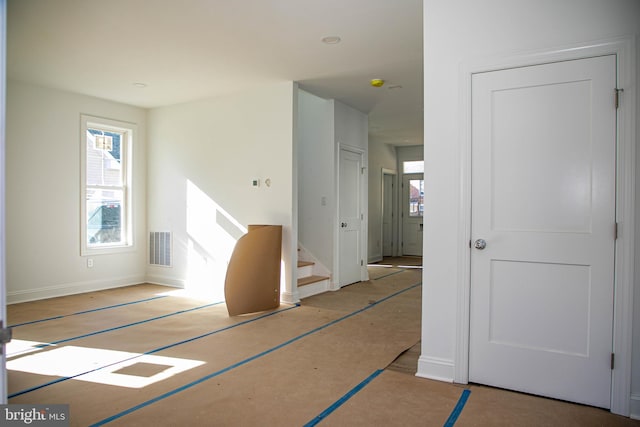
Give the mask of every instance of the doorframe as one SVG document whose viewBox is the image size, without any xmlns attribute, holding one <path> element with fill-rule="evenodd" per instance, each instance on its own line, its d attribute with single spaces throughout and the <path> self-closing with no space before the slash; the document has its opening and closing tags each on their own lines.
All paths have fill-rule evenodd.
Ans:
<svg viewBox="0 0 640 427">
<path fill-rule="evenodd" d="M 6 39 L 7 7 L 6 0 L 0 0 L 0 318 L 6 325 L 6 256 L 5 203 L 6 169 L 5 165 L 6 159 L 5 151 L 6 109 Z M 0 344 L 0 404 L 7 404 L 7 393 L 6 348 L 5 344 Z"/>
<path fill-rule="evenodd" d="M 397 212 L 399 204 L 398 203 L 398 174 L 396 170 L 381 168 L 381 204 L 380 208 L 381 228 L 381 259 L 384 259 L 384 208 L 385 200 L 389 197 L 391 198 L 392 214 L 391 227 L 392 256 L 398 255 L 398 234 L 397 232 L 398 228 L 397 224 L 398 218 Z M 386 195 L 384 192 L 384 184 L 385 176 L 391 176 L 393 189 L 390 195 Z"/>
<path fill-rule="evenodd" d="M 336 196 L 335 211 L 334 244 L 334 256 L 333 260 L 334 270 L 334 277 L 331 290 L 338 290 L 341 288 L 340 283 L 340 228 L 337 226 L 340 222 L 340 166 L 341 152 L 344 150 L 360 155 L 361 159 L 360 188 L 360 194 L 361 212 L 362 218 L 360 223 L 361 229 L 359 243 L 359 247 L 362 263 L 360 270 L 360 280 L 365 281 L 369 279 L 367 267 L 368 217 L 368 181 L 366 172 L 368 169 L 368 163 L 367 152 L 360 148 L 337 142 L 337 147 L 335 155 L 335 174 L 336 178 L 335 183 L 335 192 Z"/>
<path fill-rule="evenodd" d="M 585 44 L 567 46 L 557 49 L 536 51 L 500 57 L 486 58 L 461 65 L 459 76 L 461 91 L 459 102 L 459 112 L 462 125 L 459 147 L 459 178 L 461 193 L 458 216 L 458 230 L 457 251 L 458 255 L 456 333 L 454 360 L 454 382 L 467 384 L 469 379 L 469 367 L 471 255 L 469 243 L 471 239 L 471 89 L 471 82 L 473 74 L 511 68 L 615 54 L 617 59 L 617 88 L 636 88 L 635 39 L 626 37 Z M 612 372 L 611 413 L 630 416 L 634 267 L 635 235 L 635 210 L 636 132 L 634 119 L 636 115 L 636 95 L 634 90 L 626 90 L 620 98 L 620 107 L 617 112 L 616 171 L 616 220 L 619 225 L 618 237 L 615 242 L 613 344 L 616 366 Z"/>
</svg>

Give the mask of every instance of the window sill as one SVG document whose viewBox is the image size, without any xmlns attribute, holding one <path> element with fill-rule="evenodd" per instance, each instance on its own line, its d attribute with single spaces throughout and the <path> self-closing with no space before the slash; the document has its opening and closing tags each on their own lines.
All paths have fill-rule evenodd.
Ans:
<svg viewBox="0 0 640 427">
<path fill-rule="evenodd" d="M 135 245 L 123 245 L 121 246 L 93 247 L 83 247 L 81 250 L 81 256 L 89 256 L 102 255 L 117 254 L 131 252 L 135 251 Z"/>
</svg>

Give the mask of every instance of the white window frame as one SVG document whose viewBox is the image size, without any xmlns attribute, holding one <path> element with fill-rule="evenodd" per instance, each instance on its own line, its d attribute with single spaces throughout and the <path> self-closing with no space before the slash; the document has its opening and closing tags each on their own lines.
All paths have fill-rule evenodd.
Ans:
<svg viewBox="0 0 640 427">
<path fill-rule="evenodd" d="M 80 203 L 81 209 L 80 222 L 81 256 L 119 253 L 134 250 L 133 209 L 132 163 L 134 138 L 137 134 L 137 126 L 131 123 L 81 114 L 80 158 L 81 162 L 81 186 Z M 102 130 L 123 133 L 120 149 L 121 150 L 122 184 L 123 197 L 121 208 L 121 227 L 123 231 L 123 242 L 118 244 L 112 244 L 101 246 L 91 246 L 87 244 L 87 205 L 86 200 L 87 188 L 91 188 L 87 184 L 87 130 L 96 128 Z"/>
</svg>

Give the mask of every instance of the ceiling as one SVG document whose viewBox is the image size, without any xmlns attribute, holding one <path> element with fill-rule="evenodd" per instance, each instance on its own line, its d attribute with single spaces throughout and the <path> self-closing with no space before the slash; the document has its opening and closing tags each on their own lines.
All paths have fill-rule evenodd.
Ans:
<svg viewBox="0 0 640 427">
<path fill-rule="evenodd" d="M 423 143 L 422 0 L 25 0 L 8 0 L 7 31 L 7 74 L 9 78 L 148 108 L 187 102 L 283 81 L 297 81 L 301 88 L 322 97 L 336 99 L 369 115 L 370 141 L 395 145 L 419 145 Z M 339 36 L 340 44 L 326 44 L 320 40 L 327 36 Z M 368 83 L 374 78 L 385 79 L 385 84 L 378 89 Z"/>
</svg>

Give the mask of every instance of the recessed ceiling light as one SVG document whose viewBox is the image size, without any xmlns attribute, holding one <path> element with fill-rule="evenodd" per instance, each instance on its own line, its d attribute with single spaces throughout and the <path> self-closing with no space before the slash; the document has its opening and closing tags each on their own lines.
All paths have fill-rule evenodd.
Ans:
<svg viewBox="0 0 640 427">
<path fill-rule="evenodd" d="M 326 36 L 321 39 L 322 42 L 326 44 L 336 44 L 340 43 L 341 39 L 339 36 Z"/>
<path fill-rule="evenodd" d="M 140 82 L 137 82 L 133 83 L 133 86 L 137 88 L 143 88 L 147 87 L 147 84 Z"/>
</svg>

